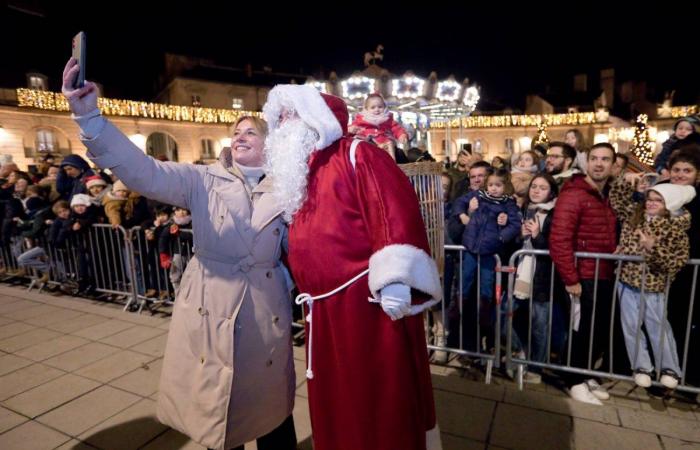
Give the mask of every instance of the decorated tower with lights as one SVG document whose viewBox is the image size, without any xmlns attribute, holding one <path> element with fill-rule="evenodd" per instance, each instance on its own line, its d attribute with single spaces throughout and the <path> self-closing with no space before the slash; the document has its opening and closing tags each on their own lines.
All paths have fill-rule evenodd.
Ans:
<svg viewBox="0 0 700 450">
<path fill-rule="evenodd" d="M 646 114 L 640 114 L 636 120 L 636 127 L 634 136 L 632 140 L 630 152 L 640 162 L 648 167 L 652 167 L 654 162 L 654 145 L 651 140 L 649 134 L 649 129 L 647 125 L 648 117 Z"/>
<path fill-rule="evenodd" d="M 549 144 L 549 139 L 546 131 L 547 127 L 546 123 L 543 121 L 539 123 L 538 128 L 537 134 L 535 138 L 535 144 Z"/>
</svg>

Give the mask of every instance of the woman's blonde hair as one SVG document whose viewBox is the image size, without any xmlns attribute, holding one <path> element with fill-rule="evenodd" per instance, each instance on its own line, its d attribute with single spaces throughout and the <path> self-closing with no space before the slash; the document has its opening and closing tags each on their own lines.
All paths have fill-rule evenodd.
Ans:
<svg viewBox="0 0 700 450">
<path fill-rule="evenodd" d="M 268 132 L 268 127 L 267 122 L 263 119 L 259 117 L 246 115 L 238 118 L 231 129 L 231 135 L 233 133 L 240 123 L 246 120 L 252 122 L 254 128 L 260 133 L 264 136 L 267 136 Z"/>
</svg>

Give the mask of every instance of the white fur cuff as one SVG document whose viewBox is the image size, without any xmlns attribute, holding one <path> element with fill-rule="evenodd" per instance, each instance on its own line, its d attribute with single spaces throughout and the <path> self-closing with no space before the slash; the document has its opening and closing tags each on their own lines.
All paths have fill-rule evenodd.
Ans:
<svg viewBox="0 0 700 450">
<path fill-rule="evenodd" d="M 441 300 L 443 294 L 442 287 L 435 262 L 426 252 L 414 246 L 402 244 L 394 244 L 383 248 L 372 255 L 369 261 L 369 287 L 373 296 L 379 298 L 380 292 L 383 287 L 393 283 L 401 283 L 429 295 L 435 300 Z"/>
</svg>

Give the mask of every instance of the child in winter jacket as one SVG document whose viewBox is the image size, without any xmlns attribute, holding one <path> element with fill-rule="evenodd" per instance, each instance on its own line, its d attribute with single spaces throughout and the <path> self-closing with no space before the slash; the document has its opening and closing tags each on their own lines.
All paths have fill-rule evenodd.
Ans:
<svg viewBox="0 0 700 450">
<path fill-rule="evenodd" d="M 508 172 L 500 171 L 488 176 L 485 187 L 480 190 L 471 192 L 457 199 L 453 207 L 453 215 L 457 216 L 466 225 L 462 238 L 462 244 L 465 248 L 462 275 L 462 292 L 463 298 L 467 297 L 473 283 L 479 277 L 480 316 L 479 320 L 483 327 L 491 325 L 492 315 L 491 308 L 494 291 L 496 256 L 505 244 L 516 238 L 521 228 L 522 218 L 515 201 L 511 197 L 513 191 Z"/>
<path fill-rule="evenodd" d="M 673 390 L 680 380 L 681 370 L 673 332 L 665 315 L 665 295 L 666 287 L 685 264 L 689 255 L 689 243 L 686 231 L 690 225 L 690 214 L 681 207 L 695 198 L 695 187 L 666 184 L 655 185 L 646 192 L 644 203 L 638 205 L 630 201 L 634 188 L 621 177 L 613 185 L 610 196 L 611 204 L 622 223 L 622 228 L 618 252 L 627 255 L 644 256 L 644 262 L 622 262 L 618 290 L 620 301 L 622 326 L 628 355 L 632 365 L 636 384 L 643 387 L 650 387 L 654 368 L 651 362 L 646 339 L 641 330 L 642 320 L 650 341 L 656 366 L 661 368 L 660 383 Z M 640 318 L 640 308 L 644 314 Z"/>
<path fill-rule="evenodd" d="M 375 93 L 368 96 L 364 103 L 364 108 L 362 112 L 358 114 L 348 129 L 349 133 L 355 135 L 359 138 L 367 140 L 388 152 L 393 159 L 396 159 L 395 151 L 397 141 L 406 148 L 408 140 L 408 135 L 401 125 L 394 121 L 392 114 L 387 111 L 386 103 L 380 94 Z"/>
</svg>

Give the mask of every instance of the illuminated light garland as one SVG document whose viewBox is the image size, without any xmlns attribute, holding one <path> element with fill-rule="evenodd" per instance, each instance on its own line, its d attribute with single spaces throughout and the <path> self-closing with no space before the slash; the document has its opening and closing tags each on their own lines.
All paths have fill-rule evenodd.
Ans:
<svg viewBox="0 0 700 450">
<path fill-rule="evenodd" d="M 392 96 L 401 99 L 408 98 L 415 99 L 423 95 L 423 91 L 425 83 L 425 80 L 414 76 L 407 76 L 402 78 L 392 80 Z"/>
<path fill-rule="evenodd" d="M 466 90 L 463 102 L 471 111 L 474 111 L 480 99 L 479 91 L 475 86 L 471 86 Z"/>
<path fill-rule="evenodd" d="M 103 98 L 98 98 L 98 107 L 104 115 L 148 118 L 174 121 L 212 124 L 217 123 L 232 124 L 241 116 L 252 116 L 261 117 L 262 113 L 258 112 L 228 109 L 220 109 L 186 106 L 172 105 L 126 100 Z M 70 112 L 69 106 L 64 94 L 47 91 L 42 91 L 19 88 L 17 92 L 18 106 L 23 107 L 62 112 Z"/>
<path fill-rule="evenodd" d="M 347 79 L 341 83 L 342 89 L 342 96 L 349 100 L 361 99 L 376 91 L 375 90 L 376 80 L 362 76 L 356 76 Z"/>
<path fill-rule="evenodd" d="M 682 106 L 670 107 L 667 105 L 663 105 L 657 109 L 657 113 L 660 118 L 679 118 L 693 115 L 698 114 L 699 109 L 697 105 Z"/>
<path fill-rule="evenodd" d="M 553 114 L 537 115 L 510 115 L 488 116 L 473 116 L 460 118 L 456 118 L 449 120 L 434 120 L 431 124 L 431 128 L 436 129 L 447 128 L 448 121 L 452 128 L 459 128 L 461 119 L 461 124 L 463 128 L 489 128 L 512 127 L 536 127 L 543 123 L 548 126 L 571 125 L 587 125 L 596 123 L 596 116 L 594 112 L 586 112 L 582 113 Z"/>
<path fill-rule="evenodd" d="M 438 83 L 436 98 L 443 102 L 454 102 L 458 100 L 460 96 L 461 92 L 461 85 L 455 81 L 448 80 L 446 81 L 442 81 Z"/>
</svg>

